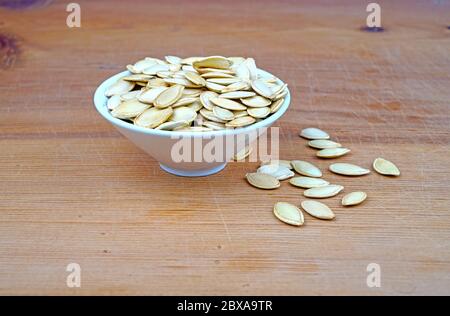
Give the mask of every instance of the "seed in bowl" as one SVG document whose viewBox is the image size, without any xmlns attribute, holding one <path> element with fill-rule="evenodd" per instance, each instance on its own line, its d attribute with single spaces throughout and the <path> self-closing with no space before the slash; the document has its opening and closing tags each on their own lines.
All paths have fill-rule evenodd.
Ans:
<svg viewBox="0 0 450 316">
<path fill-rule="evenodd" d="M 287 86 L 276 77 L 266 78 L 258 74 L 256 64 L 253 58 L 213 56 L 205 57 L 194 57 L 182 58 L 175 56 L 165 56 L 164 60 L 148 57 L 126 67 L 131 74 L 125 75 L 107 89 L 105 94 L 108 98 L 108 108 L 112 116 L 138 126 L 153 129 L 172 131 L 207 131 L 239 128 L 249 126 L 276 113 L 284 102 L 284 96 L 288 94 Z"/>
</svg>

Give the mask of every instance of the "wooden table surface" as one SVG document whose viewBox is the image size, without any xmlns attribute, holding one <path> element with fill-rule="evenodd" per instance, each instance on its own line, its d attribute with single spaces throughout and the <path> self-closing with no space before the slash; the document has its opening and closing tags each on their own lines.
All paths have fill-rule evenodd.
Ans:
<svg viewBox="0 0 450 316">
<path fill-rule="evenodd" d="M 81 28 L 66 27 L 66 1 L 28 1 L 29 7 L 0 0 L 0 294 L 85 294 L 244 295 L 360 294 L 365 295 L 450 294 L 450 110 L 450 2 L 442 1 L 380 1 L 384 32 L 372 33 L 361 30 L 367 18 L 366 3 L 359 1 L 258 1 L 161 1 L 154 3 L 143 1 L 81 1 Z M 162 57 L 168 54 L 183 56 L 206 55 L 253 56 L 261 68 L 271 71 L 289 84 L 293 98 L 289 111 L 276 123 L 281 129 L 281 158 L 312 160 L 325 171 L 330 161 L 317 160 L 297 131 L 312 125 L 327 130 L 333 137 L 353 150 L 351 154 L 338 160 L 368 166 L 379 155 L 395 162 L 403 173 L 399 179 L 373 174 L 353 180 L 325 172 L 325 179 L 345 185 L 345 192 L 364 189 L 370 197 L 364 204 L 353 208 L 339 207 L 340 196 L 327 201 L 338 217 L 329 223 L 306 216 L 305 226 L 298 228 L 282 224 L 271 214 L 274 203 L 281 200 L 298 204 L 303 200 L 302 191 L 284 183 L 280 189 L 268 192 L 250 187 L 243 178 L 246 172 L 256 169 L 257 163 L 230 163 L 222 173 L 202 178 L 181 178 L 162 172 L 155 161 L 132 144 L 96 113 L 91 98 L 98 83 L 123 69 L 126 64 L 146 56 Z M 68 288 L 66 266 L 73 261 L 81 266 L 81 288 Z M 369 288 L 366 283 L 367 265 L 376 262 L 381 268 L 381 288 Z"/>
</svg>

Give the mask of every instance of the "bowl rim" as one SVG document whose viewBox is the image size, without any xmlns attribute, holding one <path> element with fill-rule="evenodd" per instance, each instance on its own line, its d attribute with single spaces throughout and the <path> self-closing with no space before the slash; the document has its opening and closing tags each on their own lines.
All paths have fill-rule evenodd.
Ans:
<svg viewBox="0 0 450 316">
<path fill-rule="evenodd" d="M 151 129 L 134 125 L 112 116 L 107 106 L 107 102 L 108 98 L 105 96 L 105 92 L 108 87 L 120 78 L 131 74 L 131 72 L 127 70 L 109 77 L 100 84 L 95 91 L 93 99 L 95 108 L 100 114 L 104 118 L 112 124 L 119 127 L 136 132 L 151 135 L 176 138 L 183 137 L 203 137 L 205 138 L 221 136 L 231 136 L 239 134 L 251 132 L 251 131 L 270 126 L 286 112 L 290 104 L 291 98 L 289 88 L 286 86 L 287 92 L 283 103 L 278 111 L 261 121 L 245 127 L 234 129 L 228 129 L 203 132 L 177 131 L 171 131 Z M 274 77 L 271 73 L 258 68 L 258 73 L 264 78 Z M 283 84 L 284 82 L 279 79 L 279 83 Z"/>
</svg>

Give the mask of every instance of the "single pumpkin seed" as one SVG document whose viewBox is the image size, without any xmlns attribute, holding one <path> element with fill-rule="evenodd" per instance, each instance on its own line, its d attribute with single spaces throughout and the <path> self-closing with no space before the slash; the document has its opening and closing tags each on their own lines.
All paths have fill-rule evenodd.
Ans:
<svg viewBox="0 0 450 316">
<path fill-rule="evenodd" d="M 233 119 L 233 120 L 226 123 L 225 125 L 228 127 L 242 127 L 250 125 L 256 122 L 255 118 L 254 118 L 250 116 L 242 116 L 244 117 L 240 117 Z"/>
<path fill-rule="evenodd" d="M 174 56 L 165 56 L 165 59 L 168 63 L 173 64 L 181 64 L 182 60 L 180 57 Z"/>
<path fill-rule="evenodd" d="M 165 90 L 160 94 L 158 96 L 154 101 L 154 106 L 158 108 L 165 108 L 175 103 L 181 98 L 184 87 L 185 86 L 179 85 L 175 85 Z"/>
<path fill-rule="evenodd" d="M 197 112 L 190 108 L 189 107 L 181 106 L 182 107 L 177 107 L 173 109 L 173 113 L 169 119 L 171 121 L 186 121 L 190 123 L 195 120 L 197 116 Z"/>
<path fill-rule="evenodd" d="M 231 78 L 235 77 L 231 74 L 228 74 L 228 73 L 213 71 L 215 72 L 208 72 L 201 74 L 201 77 L 206 78 L 204 79 L 211 78 Z"/>
<path fill-rule="evenodd" d="M 226 128 L 225 124 L 212 121 L 204 121 L 203 120 L 202 125 L 213 130 L 222 130 Z"/>
<path fill-rule="evenodd" d="M 319 178 L 303 177 L 295 177 L 289 180 L 290 184 L 294 185 L 294 186 L 308 189 L 310 188 L 326 186 L 330 184 L 328 181 Z"/>
<path fill-rule="evenodd" d="M 367 194 L 365 192 L 359 191 L 355 191 L 357 192 L 352 192 L 348 194 L 343 197 L 341 202 L 343 206 L 350 206 L 357 205 L 361 203 L 367 198 Z"/>
<path fill-rule="evenodd" d="M 173 108 L 181 106 L 185 106 L 193 103 L 199 100 L 198 98 L 194 97 L 184 97 L 182 96 L 177 102 L 172 105 L 172 109 Z"/>
<path fill-rule="evenodd" d="M 233 156 L 233 160 L 238 161 L 244 160 L 244 159 L 250 155 L 254 148 L 247 146 L 245 147 L 234 155 Z"/>
<path fill-rule="evenodd" d="M 284 102 L 284 98 L 280 98 L 282 99 L 279 99 L 273 102 L 271 106 L 270 107 L 270 113 L 272 114 L 276 112 L 280 109 Z"/>
<path fill-rule="evenodd" d="M 161 124 L 157 127 L 154 129 L 159 130 L 164 130 L 171 131 L 175 129 L 185 127 L 189 125 L 191 123 L 187 121 L 169 121 Z"/>
<path fill-rule="evenodd" d="M 313 148 L 319 149 L 336 148 L 341 147 L 343 146 L 339 143 L 330 140 L 326 140 L 318 139 L 316 140 L 312 140 L 308 142 L 308 145 Z"/>
<path fill-rule="evenodd" d="M 269 99 L 272 98 L 273 93 L 270 87 L 262 80 L 258 80 L 260 79 L 256 80 L 251 81 L 251 85 L 254 91 L 259 94 L 259 95 Z"/>
<path fill-rule="evenodd" d="M 308 162 L 299 160 L 292 160 L 291 163 L 295 171 L 300 174 L 305 176 L 317 178 L 318 177 L 322 177 L 322 173 L 320 169 L 312 164 Z"/>
<path fill-rule="evenodd" d="M 202 86 L 202 87 L 206 85 L 206 80 L 199 75 L 199 74 L 192 72 L 186 72 L 185 75 L 186 78 L 190 81 L 196 85 Z"/>
<path fill-rule="evenodd" d="M 265 107 L 269 106 L 272 102 L 268 99 L 258 95 L 259 96 L 255 96 L 248 98 L 242 98 L 241 101 L 244 105 L 251 107 L 259 108 L 261 107 Z"/>
<path fill-rule="evenodd" d="M 381 158 L 376 158 L 373 163 L 373 167 L 378 174 L 393 176 L 398 176 L 400 175 L 400 171 L 397 166 L 393 163 L 385 159 Z"/>
<path fill-rule="evenodd" d="M 211 78 L 207 79 L 207 82 L 210 82 L 222 85 L 226 85 L 227 86 L 232 84 L 235 83 L 241 82 L 240 78 L 233 77 L 231 78 Z M 227 87 L 226 87 L 221 90 L 225 92 Z"/>
<path fill-rule="evenodd" d="M 209 99 L 212 103 L 223 108 L 230 110 L 245 110 L 247 109 L 246 106 L 242 105 L 242 104 L 235 101 L 218 97 L 213 97 Z"/>
<path fill-rule="evenodd" d="M 115 95 L 121 95 L 126 93 L 130 91 L 135 87 L 135 83 L 133 82 L 128 81 L 120 79 L 112 85 L 106 90 L 105 95 L 105 96 L 109 97 Z"/>
<path fill-rule="evenodd" d="M 277 202 L 274 207 L 273 212 L 276 217 L 277 218 L 281 221 L 287 224 L 296 226 L 300 226 L 304 224 L 304 218 L 302 213 L 300 209 L 294 205 L 291 204 L 286 202 Z"/>
<path fill-rule="evenodd" d="M 329 166 L 329 170 L 337 174 L 349 176 L 356 176 L 365 175 L 371 172 L 369 170 L 353 164 L 347 163 L 334 163 Z"/>
<path fill-rule="evenodd" d="M 130 119 L 135 117 L 141 114 L 142 113 L 151 106 L 151 105 L 137 101 L 139 100 L 132 99 L 134 100 L 125 101 L 111 111 L 111 115 L 117 118 L 124 119 Z"/>
<path fill-rule="evenodd" d="M 119 106 L 121 102 L 122 101 L 120 96 L 118 95 L 113 95 L 113 96 L 109 98 L 107 102 L 107 106 L 109 110 L 112 110 Z"/>
<path fill-rule="evenodd" d="M 234 115 L 232 111 L 222 108 L 218 106 L 214 106 L 213 108 L 213 112 L 215 116 L 222 120 L 226 121 L 230 121 L 234 119 Z"/>
<path fill-rule="evenodd" d="M 321 158 L 335 158 L 343 156 L 350 152 L 350 149 L 341 147 L 337 148 L 328 148 L 320 150 L 316 153 L 317 156 Z"/>
<path fill-rule="evenodd" d="M 231 61 L 224 57 L 220 56 L 212 56 L 200 60 L 194 61 L 192 64 L 195 69 L 204 68 L 227 69 L 232 65 Z"/>
<path fill-rule="evenodd" d="M 312 216 L 321 219 L 326 220 L 330 220 L 335 218 L 335 215 L 331 209 L 326 205 L 320 202 L 311 200 L 306 200 L 301 203 L 301 206 L 305 212 L 306 212 Z"/>
<path fill-rule="evenodd" d="M 344 188 L 343 186 L 339 185 L 333 185 L 331 184 L 326 186 L 316 187 L 308 189 L 303 192 L 304 196 L 312 198 L 325 198 L 332 197 L 340 193 Z"/>
<path fill-rule="evenodd" d="M 140 102 L 152 104 L 159 95 L 164 91 L 168 89 L 167 87 L 156 87 L 154 88 L 148 89 L 143 91 L 138 97 L 138 99 Z"/>
<path fill-rule="evenodd" d="M 221 119 L 216 116 L 215 115 L 212 111 L 208 110 L 205 108 L 204 108 L 200 110 L 199 113 L 208 120 L 220 123 L 225 123 L 227 122 Z"/>
<path fill-rule="evenodd" d="M 279 180 L 272 176 L 267 174 L 261 173 L 247 173 L 246 176 L 248 183 L 257 188 L 264 189 L 275 189 L 281 186 Z"/>
<path fill-rule="evenodd" d="M 131 100 L 135 99 L 139 98 L 137 97 L 143 92 L 140 90 L 134 90 L 127 93 L 121 95 L 120 98 L 123 101 Z"/>
<path fill-rule="evenodd" d="M 262 107 L 260 108 L 248 108 L 247 111 L 248 115 L 249 115 L 255 118 L 263 118 L 267 117 L 270 113 L 270 108 L 268 107 Z"/>
<path fill-rule="evenodd" d="M 238 99 L 252 97 L 256 95 L 255 92 L 247 91 L 231 91 L 233 92 L 228 92 L 220 94 L 219 97 L 219 98 L 230 99 Z"/>
<path fill-rule="evenodd" d="M 291 161 L 287 160 L 273 160 L 275 159 L 271 160 L 261 161 L 261 162 L 260 166 L 269 165 L 278 165 L 282 166 L 291 170 L 293 169 L 293 167 L 291 163 Z"/>
<path fill-rule="evenodd" d="M 300 136 L 305 138 L 308 139 L 314 140 L 321 139 L 328 139 L 330 138 L 329 134 L 324 131 L 317 128 L 309 127 L 311 128 L 307 128 L 303 129 L 300 133 Z"/>
<path fill-rule="evenodd" d="M 283 180 L 291 178 L 295 175 L 290 169 L 280 165 L 269 164 L 271 165 L 264 165 L 258 168 L 256 172 L 261 173 L 268 174 L 273 176 L 279 180 Z"/>
<path fill-rule="evenodd" d="M 134 124 L 141 127 L 150 128 L 154 128 L 160 125 L 169 119 L 173 112 L 172 108 L 167 108 L 161 109 L 155 108 L 151 108 L 145 111 L 141 114 L 134 120 Z"/>
<path fill-rule="evenodd" d="M 226 86 L 218 84 L 211 82 L 206 82 L 206 88 L 207 88 L 212 91 L 219 93 L 221 93 Z"/>
<path fill-rule="evenodd" d="M 249 84 L 245 82 L 241 81 L 230 84 L 222 90 L 222 93 L 233 92 L 233 91 L 246 90 L 250 88 Z"/>
<path fill-rule="evenodd" d="M 169 65 L 165 64 L 155 64 L 145 69 L 144 68 L 142 72 L 147 75 L 156 75 L 158 72 L 169 71 L 170 69 Z"/>
<path fill-rule="evenodd" d="M 205 91 L 200 94 L 200 101 L 204 107 L 208 110 L 212 111 L 214 105 L 215 104 L 211 103 L 210 99 L 213 98 L 217 97 L 219 95 L 215 92 L 211 91 Z"/>
</svg>

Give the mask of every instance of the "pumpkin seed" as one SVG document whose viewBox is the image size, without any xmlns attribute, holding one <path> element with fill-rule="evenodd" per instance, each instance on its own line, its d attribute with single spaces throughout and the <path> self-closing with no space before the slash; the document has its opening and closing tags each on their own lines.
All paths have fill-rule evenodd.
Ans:
<svg viewBox="0 0 450 316">
<path fill-rule="evenodd" d="M 123 102 L 124 101 L 135 99 L 139 96 L 142 91 L 140 90 L 134 90 L 127 93 L 121 95 L 120 98 Z"/>
<path fill-rule="evenodd" d="M 185 106 L 193 103 L 199 100 L 198 98 L 188 97 L 184 97 L 182 96 L 177 102 L 172 105 L 172 109 L 173 108 L 181 106 Z"/>
<path fill-rule="evenodd" d="M 200 108 L 201 110 L 203 106 L 202 105 L 199 101 L 194 101 L 194 102 L 188 105 L 187 107 L 188 107 L 196 112 L 199 112 Z M 176 107 L 174 106 L 176 105 L 172 106 L 172 107 Z"/>
<path fill-rule="evenodd" d="M 158 108 L 165 108 L 175 103 L 181 98 L 184 87 L 184 86 L 179 85 L 175 85 L 165 90 L 160 94 L 158 96 L 154 101 L 154 106 Z"/>
<path fill-rule="evenodd" d="M 210 82 L 222 85 L 226 85 L 226 86 L 231 84 L 240 82 L 242 81 L 238 78 L 234 77 L 230 78 L 210 78 L 205 81 Z M 226 87 L 224 87 L 222 91 L 226 90 Z"/>
<path fill-rule="evenodd" d="M 120 104 L 120 105 L 116 107 L 111 111 L 111 115 L 117 118 L 122 119 L 130 119 L 135 117 L 139 115 L 144 112 L 144 111 L 150 107 L 150 105 L 145 103 L 140 102 L 137 100 L 128 100 L 130 101 L 125 101 Z"/>
<path fill-rule="evenodd" d="M 157 127 L 154 129 L 159 130 L 164 130 L 171 131 L 175 129 L 185 127 L 189 125 L 191 123 L 187 121 L 169 121 L 161 124 Z"/>
<path fill-rule="evenodd" d="M 262 80 L 254 80 L 251 82 L 251 86 L 255 92 L 259 94 L 259 95 L 269 99 L 272 97 L 273 93 L 269 86 Z"/>
<path fill-rule="evenodd" d="M 231 61 L 224 57 L 220 56 L 212 56 L 203 59 L 194 61 L 192 64 L 195 69 L 204 68 L 227 69 L 231 66 Z"/>
<path fill-rule="evenodd" d="M 169 119 L 171 121 L 186 121 L 190 123 L 195 120 L 197 116 L 197 112 L 188 107 L 182 106 L 173 109 L 173 113 Z"/>
<path fill-rule="evenodd" d="M 351 176 L 356 176 L 365 175 L 371 172 L 369 170 L 353 164 L 347 163 L 334 163 L 329 166 L 329 170 L 337 174 Z"/>
<path fill-rule="evenodd" d="M 112 110 L 119 106 L 121 102 L 122 101 L 120 96 L 118 95 L 113 95 L 113 96 L 109 98 L 107 102 L 107 106 L 109 110 Z"/>
<path fill-rule="evenodd" d="M 268 160 L 266 161 L 261 161 L 261 162 L 260 166 L 269 165 L 279 165 L 289 169 L 290 170 L 294 169 L 290 161 L 288 160 Z"/>
<path fill-rule="evenodd" d="M 122 80 L 124 80 L 134 82 L 147 82 L 154 77 L 150 75 L 138 74 L 133 74 L 122 78 Z"/>
<path fill-rule="evenodd" d="M 202 92 L 200 96 L 200 101 L 204 107 L 208 110 L 212 111 L 214 104 L 211 103 L 210 99 L 213 98 L 217 97 L 219 95 L 215 92 L 211 91 L 205 91 L 207 92 Z"/>
<path fill-rule="evenodd" d="M 255 118 L 263 118 L 267 117 L 270 113 L 270 108 L 268 107 L 263 107 L 259 108 L 251 108 L 247 109 L 247 114 Z"/>
<path fill-rule="evenodd" d="M 163 80 L 167 83 L 173 85 L 180 85 L 189 88 L 199 88 L 202 86 L 198 85 L 197 85 L 188 80 L 184 78 L 164 78 Z"/>
<path fill-rule="evenodd" d="M 238 127 L 242 127 L 250 125 L 256 122 L 255 118 L 254 118 L 250 116 L 242 116 L 244 117 L 240 117 L 233 119 L 233 120 L 226 123 L 225 125 L 228 127 L 233 127 L 237 128 Z"/>
<path fill-rule="evenodd" d="M 201 124 L 204 126 L 213 130 L 222 130 L 226 128 L 225 124 L 212 121 L 205 121 Z"/>
<path fill-rule="evenodd" d="M 316 140 L 312 140 L 308 142 L 308 145 L 313 148 L 320 149 L 335 148 L 342 147 L 342 145 L 341 144 L 330 140 L 325 140 L 320 139 Z"/>
<path fill-rule="evenodd" d="M 174 56 L 165 56 L 165 59 L 168 63 L 173 64 L 181 64 L 182 60 L 180 57 Z"/>
<path fill-rule="evenodd" d="M 317 128 L 310 127 L 312 128 L 307 128 L 303 129 L 300 133 L 300 136 L 305 138 L 308 139 L 314 140 L 323 139 L 328 139 L 330 138 L 329 134 L 324 131 Z"/>
<path fill-rule="evenodd" d="M 155 128 L 169 119 L 173 112 L 172 108 L 167 108 L 161 109 L 155 108 L 151 108 L 145 111 L 141 114 L 134 120 L 134 124 L 141 127 L 151 128 Z"/>
<path fill-rule="evenodd" d="M 326 205 L 320 202 L 311 200 L 306 200 L 301 203 L 301 206 L 305 212 L 306 212 L 312 216 L 321 219 L 326 220 L 330 220 L 335 218 L 335 215 L 331 209 Z"/>
<path fill-rule="evenodd" d="M 287 224 L 296 226 L 300 226 L 304 224 L 304 218 L 302 213 L 300 209 L 294 205 L 291 204 L 286 202 L 277 202 L 274 207 L 273 212 L 276 217 L 277 218 L 281 221 Z"/>
<path fill-rule="evenodd" d="M 318 177 L 322 177 L 322 173 L 319 168 L 308 162 L 299 160 L 292 160 L 291 163 L 295 171 L 300 174 L 305 176 L 317 178 Z"/>
<path fill-rule="evenodd" d="M 244 105 L 251 107 L 257 107 L 255 108 L 265 107 L 269 106 L 272 102 L 268 99 L 260 96 L 258 95 L 259 96 L 255 96 L 248 98 L 242 98 L 241 101 Z"/>
<path fill-rule="evenodd" d="M 209 99 L 212 103 L 225 109 L 232 110 L 245 110 L 247 109 L 246 106 L 242 105 L 242 104 L 235 101 L 218 97 L 213 97 Z"/>
<path fill-rule="evenodd" d="M 202 87 L 206 85 L 206 80 L 199 75 L 199 74 L 192 72 L 186 72 L 185 75 L 186 78 L 190 81 L 196 85 L 201 86 L 203 86 Z"/>
<path fill-rule="evenodd" d="M 268 164 L 270 165 L 264 165 L 258 168 L 257 171 L 258 173 L 262 173 L 271 175 L 279 180 L 283 180 L 288 179 L 294 176 L 294 174 L 290 169 L 280 165 Z"/>
<path fill-rule="evenodd" d="M 341 147 L 337 148 L 329 148 L 323 149 L 317 152 L 316 155 L 321 158 L 336 158 L 344 155 L 350 152 L 350 149 L 349 149 Z"/>
<path fill-rule="evenodd" d="M 400 175 L 400 171 L 397 166 L 393 163 L 385 159 L 381 158 L 376 158 L 373 163 L 373 167 L 378 174 L 393 176 L 398 176 Z"/>
<path fill-rule="evenodd" d="M 295 177 L 289 180 L 290 184 L 291 184 L 297 187 L 305 188 L 309 189 L 310 188 L 326 186 L 330 184 L 328 181 L 319 178 L 303 177 Z"/>
<path fill-rule="evenodd" d="M 114 95 L 121 95 L 126 93 L 130 91 L 135 87 L 135 83 L 133 82 L 128 81 L 120 79 L 106 90 L 105 95 L 105 96 L 110 97 Z"/>
<path fill-rule="evenodd" d="M 211 78 L 231 78 L 235 77 L 231 74 L 226 73 L 222 72 L 212 71 L 214 72 L 208 72 L 201 74 L 201 77 L 206 78 L 204 79 Z"/>
<path fill-rule="evenodd" d="M 233 92 L 233 91 L 246 90 L 250 88 L 249 84 L 245 82 L 241 81 L 230 84 L 222 90 L 222 93 Z"/>
<path fill-rule="evenodd" d="M 361 203 L 367 198 L 367 194 L 366 193 L 361 191 L 356 191 L 358 192 L 352 192 L 348 194 L 343 197 L 341 202 L 343 206 L 350 206 L 357 205 Z"/>
<path fill-rule="evenodd" d="M 163 64 L 155 64 L 145 69 L 144 68 L 142 72 L 147 75 L 156 75 L 158 72 L 169 71 L 170 69 L 169 65 Z"/>
<path fill-rule="evenodd" d="M 270 108 L 270 113 L 272 114 L 278 111 L 281 107 L 284 102 L 284 98 L 280 98 L 282 99 L 279 99 L 273 102 Z"/>
<path fill-rule="evenodd" d="M 200 114 L 208 120 L 211 121 L 221 123 L 225 123 L 227 122 L 219 118 L 211 111 L 204 108 L 199 111 Z"/>
<path fill-rule="evenodd" d="M 272 176 L 267 174 L 261 173 L 247 173 L 246 176 L 248 183 L 257 188 L 264 189 L 275 189 L 281 186 L 279 180 Z"/>
<path fill-rule="evenodd" d="M 339 185 L 333 185 L 331 184 L 326 186 L 316 187 L 308 189 L 303 192 L 304 196 L 312 198 L 325 198 L 332 197 L 340 193 L 344 188 L 343 186 Z"/>
<path fill-rule="evenodd" d="M 219 95 L 219 98 L 230 99 L 238 99 L 252 97 L 256 95 L 254 92 L 248 91 L 234 91 L 230 92 L 222 93 L 223 94 Z"/>
<path fill-rule="evenodd" d="M 234 119 L 234 115 L 232 111 L 222 108 L 218 106 L 214 106 L 213 108 L 213 112 L 215 116 L 222 120 L 227 121 L 233 120 Z"/>
<path fill-rule="evenodd" d="M 154 88 L 148 89 L 143 91 L 138 97 L 138 99 L 140 102 L 152 104 L 159 95 L 164 91 L 168 89 L 167 87 L 156 87 Z"/>
<path fill-rule="evenodd" d="M 207 88 L 212 91 L 219 93 L 221 93 L 226 86 L 218 84 L 211 82 L 206 82 L 206 88 Z"/>
</svg>

